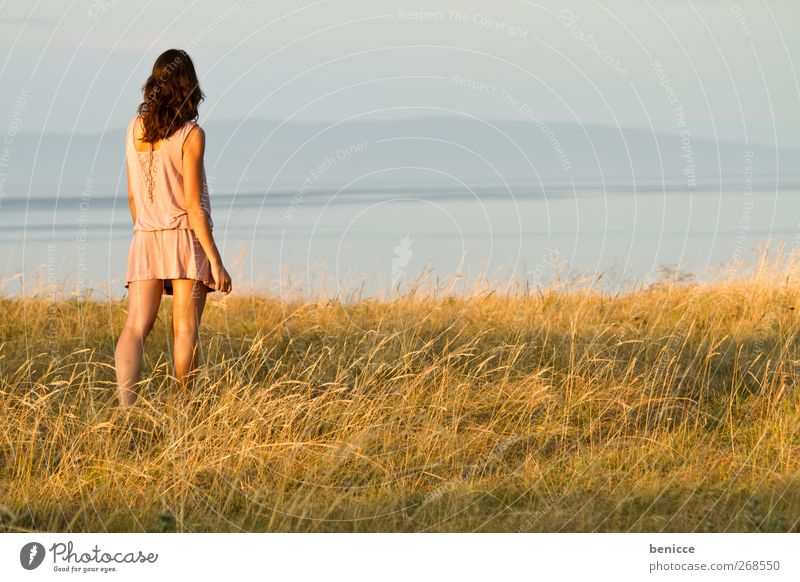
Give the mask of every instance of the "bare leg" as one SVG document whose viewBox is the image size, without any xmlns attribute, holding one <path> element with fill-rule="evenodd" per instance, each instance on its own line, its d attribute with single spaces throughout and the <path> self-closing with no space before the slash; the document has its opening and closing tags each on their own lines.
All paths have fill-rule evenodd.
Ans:
<svg viewBox="0 0 800 582">
<path fill-rule="evenodd" d="M 156 319 L 162 296 L 163 282 L 157 279 L 151 280 L 129 282 L 128 307 L 128 314 L 126 322 L 117 344 L 115 352 L 115 362 L 120 405 L 124 408 L 132 405 L 137 398 L 136 385 L 140 377 L 144 343 Z"/>
<path fill-rule="evenodd" d="M 201 282 L 189 279 L 177 279 L 172 281 L 174 298 L 173 303 L 174 360 L 175 372 L 178 388 L 184 390 L 192 390 L 196 369 L 196 349 L 198 340 L 200 323 L 206 300 L 207 288 Z"/>
</svg>

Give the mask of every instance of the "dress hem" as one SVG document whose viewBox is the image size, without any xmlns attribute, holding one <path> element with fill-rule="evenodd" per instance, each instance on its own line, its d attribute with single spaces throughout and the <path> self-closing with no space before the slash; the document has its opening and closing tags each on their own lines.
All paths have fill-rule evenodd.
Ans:
<svg viewBox="0 0 800 582">
<path fill-rule="evenodd" d="M 134 282 L 150 280 L 160 280 L 164 282 L 162 295 L 174 295 L 171 280 L 191 280 L 198 281 L 204 285 L 207 289 L 207 293 L 212 293 L 218 291 L 213 288 L 213 282 L 204 280 L 200 278 L 187 276 L 164 277 L 154 276 L 145 276 L 130 280 L 125 283 L 124 287 L 128 289 L 130 283 Z"/>
</svg>

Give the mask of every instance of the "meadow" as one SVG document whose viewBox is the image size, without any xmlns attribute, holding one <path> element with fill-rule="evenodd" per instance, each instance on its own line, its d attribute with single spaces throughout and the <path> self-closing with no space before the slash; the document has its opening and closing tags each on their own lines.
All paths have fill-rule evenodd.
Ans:
<svg viewBox="0 0 800 582">
<path fill-rule="evenodd" d="M 0 531 L 232 531 L 504 531 L 704 531 L 783 532 L 800 530 L 800 419 L 798 321 L 800 306 L 800 257 L 765 254 L 750 266 L 725 270 L 710 282 L 668 275 L 619 293 L 598 290 L 584 281 L 556 279 L 544 288 L 519 284 L 500 291 L 479 285 L 457 294 L 419 288 L 389 299 L 296 299 L 242 294 L 210 298 L 201 329 L 203 367 L 192 393 L 175 392 L 170 374 L 169 300 L 147 342 L 140 398 L 128 414 L 116 408 L 112 350 L 126 314 L 125 301 L 0 296 Z"/>
</svg>

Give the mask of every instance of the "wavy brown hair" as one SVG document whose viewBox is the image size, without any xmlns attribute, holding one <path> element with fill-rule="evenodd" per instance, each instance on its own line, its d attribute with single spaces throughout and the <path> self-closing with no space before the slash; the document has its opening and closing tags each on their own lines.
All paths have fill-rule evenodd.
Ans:
<svg viewBox="0 0 800 582">
<path fill-rule="evenodd" d="M 151 74 L 142 88 L 144 100 L 138 107 L 138 113 L 142 116 L 144 128 L 142 141 L 152 143 L 168 138 L 188 121 L 198 119 L 198 105 L 205 97 L 200 87 L 192 60 L 186 52 L 180 49 L 169 49 L 161 54 L 155 61 Z"/>
</svg>

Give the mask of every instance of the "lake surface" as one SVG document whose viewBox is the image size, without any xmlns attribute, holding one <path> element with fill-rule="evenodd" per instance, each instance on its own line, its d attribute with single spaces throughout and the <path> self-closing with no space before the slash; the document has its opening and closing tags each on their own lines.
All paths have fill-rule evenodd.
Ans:
<svg viewBox="0 0 800 582">
<path fill-rule="evenodd" d="M 347 295 L 360 288 L 362 295 L 381 296 L 408 289 L 416 278 L 427 273 L 426 281 L 455 281 L 454 290 L 483 277 L 500 287 L 511 278 L 542 286 L 552 279 L 554 264 L 567 272 L 600 276 L 604 287 L 621 287 L 657 277 L 661 268 L 678 266 L 702 279 L 720 264 L 753 259 L 755 249 L 767 239 L 793 247 L 800 231 L 800 188 L 755 187 L 751 192 L 716 186 L 688 192 L 655 186 L 638 190 L 562 185 L 544 190 L 518 185 L 508 187 L 456 188 L 397 186 L 335 192 L 212 193 L 214 232 L 237 290 L 307 295 Z M 90 196 L 75 190 L 56 197 L 39 192 L 28 199 L 8 197 L 0 200 L 0 292 L 10 295 L 52 292 L 64 295 L 89 291 L 96 298 L 125 295 L 124 278 L 132 227 L 126 197 L 93 190 Z"/>
</svg>

